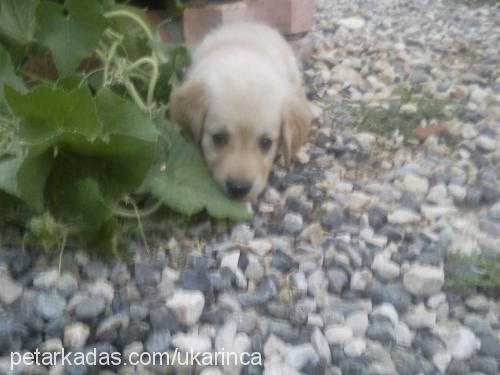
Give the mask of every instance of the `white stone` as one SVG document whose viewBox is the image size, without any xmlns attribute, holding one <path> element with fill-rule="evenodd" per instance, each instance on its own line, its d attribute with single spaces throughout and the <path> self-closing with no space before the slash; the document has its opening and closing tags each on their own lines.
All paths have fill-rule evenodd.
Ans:
<svg viewBox="0 0 500 375">
<path fill-rule="evenodd" d="M 359 29 L 364 27 L 366 23 L 364 19 L 360 18 L 350 17 L 348 18 L 343 18 L 337 21 L 338 25 L 346 28 L 352 30 Z"/>
<path fill-rule="evenodd" d="M 361 132 L 354 135 L 356 139 L 364 149 L 370 150 L 372 148 L 376 141 L 376 136 L 372 133 L 365 132 Z"/>
<path fill-rule="evenodd" d="M 89 336 L 90 331 L 88 326 L 80 322 L 75 322 L 65 327 L 64 332 L 64 346 L 68 348 L 82 348 L 85 344 Z"/>
<path fill-rule="evenodd" d="M 407 291 L 416 296 L 430 296 L 439 293 L 444 283 L 444 271 L 442 267 L 435 267 L 414 263 L 407 272 L 403 275 L 403 285 Z"/>
<path fill-rule="evenodd" d="M 427 178 L 423 177 L 411 173 L 406 175 L 402 182 L 404 189 L 413 192 L 418 196 L 423 196 L 428 193 L 429 187 L 429 183 Z"/>
<path fill-rule="evenodd" d="M 184 290 L 180 289 L 175 291 L 171 298 L 168 299 L 166 305 L 173 310 L 177 317 L 182 324 L 189 326 L 195 323 L 199 320 L 205 304 L 205 299 L 203 294 L 199 291 Z"/>
<path fill-rule="evenodd" d="M 405 323 L 400 321 L 396 327 L 395 330 L 396 338 L 396 342 L 400 345 L 407 347 L 411 347 L 415 334 L 408 327 Z"/>
<path fill-rule="evenodd" d="M 483 89 L 479 87 L 475 87 L 477 88 L 473 89 L 470 95 L 470 100 L 474 103 L 478 105 L 484 105 L 489 95 L 488 91 Z"/>
<path fill-rule="evenodd" d="M 256 254 L 260 256 L 265 256 L 272 248 L 272 242 L 266 239 L 254 239 L 247 244 L 248 248 Z"/>
<path fill-rule="evenodd" d="M 448 199 L 447 189 L 445 185 L 443 184 L 440 184 L 433 186 L 429 191 L 427 198 L 428 201 L 436 204 L 442 203 Z"/>
<path fill-rule="evenodd" d="M 328 364 L 332 363 L 331 362 L 331 353 L 329 345 L 327 340 L 319 328 L 316 327 L 313 331 L 311 338 L 311 342 L 315 350 L 318 354 L 320 359 L 324 361 Z"/>
<path fill-rule="evenodd" d="M 486 152 L 490 152 L 494 151 L 496 147 L 495 140 L 489 137 L 482 135 L 477 138 L 475 142 L 476 146 L 477 147 L 481 150 Z"/>
<path fill-rule="evenodd" d="M 345 206 L 345 208 L 349 210 L 350 211 L 358 212 L 364 210 L 372 201 L 372 197 L 369 196 L 361 192 L 353 192 L 349 197 Z"/>
<path fill-rule="evenodd" d="M 450 352 L 453 358 L 457 360 L 465 360 L 473 356 L 481 347 L 481 342 L 470 329 L 457 323 L 451 322 L 452 323 L 440 324 L 434 330 L 445 343 L 449 352 Z"/>
<path fill-rule="evenodd" d="M 381 252 L 375 256 L 371 266 L 373 271 L 383 280 L 390 280 L 394 279 L 398 277 L 400 273 L 400 269 L 399 265 L 390 259 L 390 254 L 385 252 Z"/>
<path fill-rule="evenodd" d="M 433 329 L 436 324 L 436 319 L 437 317 L 435 312 L 427 310 L 424 304 L 420 302 L 420 304 L 411 307 L 407 314 L 405 316 L 405 321 L 409 327 L 415 329 L 419 329 L 426 328 Z"/>
<path fill-rule="evenodd" d="M 373 278 L 372 273 L 368 270 L 366 269 L 362 269 L 364 270 L 354 272 L 351 277 L 351 281 L 350 283 L 351 289 L 358 291 L 362 291 L 366 289 L 371 282 Z"/>
<path fill-rule="evenodd" d="M 334 345 L 343 345 L 349 341 L 353 336 L 353 332 L 350 328 L 343 325 L 331 325 L 326 328 L 325 335 L 327 340 L 329 344 Z"/>
<path fill-rule="evenodd" d="M 347 356 L 352 357 L 358 357 L 364 354 L 366 350 L 366 345 L 367 347 L 365 340 L 364 340 L 360 338 L 354 338 L 344 347 L 344 351 Z"/>
<path fill-rule="evenodd" d="M 433 362 L 436 367 L 440 372 L 440 373 L 445 374 L 450 362 L 451 362 L 452 357 L 450 353 L 445 351 L 440 351 L 433 356 Z"/>
<path fill-rule="evenodd" d="M 172 346 L 178 348 L 180 351 L 185 352 L 202 353 L 210 351 L 212 348 L 212 343 L 210 337 L 204 335 L 200 335 L 196 333 L 186 333 L 180 332 L 172 337 Z"/>
<path fill-rule="evenodd" d="M 422 205 L 421 210 L 423 217 L 429 221 L 433 221 L 438 219 L 444 216 L 448 216 L 456 213 L 458 209 L 454 206 L 448 205 L 450 206 L 442 206 L 426 205 Z"/>
<path fill-rule="evenodd" d="M 369 324 L 368 314 L 364 311 L 358 311 L 348 315 L 345 319 L 345 324 L 352 329 L 354 336 L 364 336 Z"/>
<path fill-rule="evenodd" d="M 383 303 L 376 306 L 371 313 L 372 318 L 375 317 L 383 317 L 389 319 L 392 323 L 395 328 L 398 325 L 399 321 L 399 317 L 397 312 L 393 305 L 388 303 Z"/>
<path fill-rule="evenodd" d="M 414 223 L 420 221 L 421 219 L 420 215 L 413 211 L 406 209 L 396 209 L 395 211 L 388 215 L 388 222 L 392 224 L 404 225 L 407 224 Z"/>
<path fill-rule="evenodd" d="M 346 83 L 350 83 L 355 85 L 362 82 L 363 80 L 360 74 L 355 70 L 348 66 L 341 64 L 335 66 L 332 70 L 332 81 L 335 82 Z"/>
<path fill-rule="evenodd" d="M 49 270 L 41 272 L 36 275 L 33 280 L 33 286 L 38 289 L 48 289 L 55 285 L 59 277 L 59 273 L 57 269 L 51 269 L 53 270 Z"/>
<path fill-rule="evenodd" d="M 448 187 L 449 194 L 452 196 L 455 202 L 460 203 L 464 201 L 466 194 L 466 189 L 463 187 L 458 185 L 452 184 L 451 183 Z"/>
<path fill-rule="evenodd" d="M 406 114 L 413 114 L 417 112 L 418 108 L 416 104 L 414 103 L 406 103 L 400 107 L 400 112 Z"/>
</svg>

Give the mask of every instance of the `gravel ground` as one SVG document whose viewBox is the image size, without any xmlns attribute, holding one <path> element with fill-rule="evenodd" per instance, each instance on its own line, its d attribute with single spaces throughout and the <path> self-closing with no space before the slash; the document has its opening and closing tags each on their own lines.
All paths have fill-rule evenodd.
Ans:
<svg viewBox="0 0 500 375">
<path fill-rule="evenodd" d="M 346 1 L 318 0 L 315 30 L 316 55 L 304 70 L 318 118 L 309 142 L 299 154 L 293 172 L 275 168 L 268 189 L 255 207 L 253 223 L 228 226 L 208 221 L 179 232 L 152 255 L 146 255 L 138 244 L 131 264 L 117 261 L 108 264 L 83 252 L 65 254 L 60 276 L 56 262 L 41 254 L 24 254 L 18 249 L 0 249 L 0 373 L 8 373 L 11 351 L 23 350 L 49 352 L 65 348 L 77 353 L 118 351 L 122 353 L 182 350 L 260 352 L 264 366 L 205 368 L 144 366 L 104 368 L 79 366 L 18 367 L 15 374 L 270 374 L 500 374 L 500 301 L 477 293 L 459 295 L 444 290 L 444 262 L 449 253 L 483 254 L 492 258 L 500 253 L 500 7 L 469 7 L 449 1 L 414 0 Z M 360 131 L 348 105 L 387 106 L 393 103 L 392 90 L 404 83 L 415 93 L 452 102 L 452 117 L 443 122 L 449 131 L 439 137 L 431 135 L 422 144 L 395 134 L 384 137 Z"/>
</svg>

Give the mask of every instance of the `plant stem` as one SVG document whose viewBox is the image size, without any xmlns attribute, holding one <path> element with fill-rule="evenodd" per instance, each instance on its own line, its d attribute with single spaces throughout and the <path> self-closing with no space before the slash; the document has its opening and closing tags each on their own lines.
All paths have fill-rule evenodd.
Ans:
<svg viewBox="0 0 500 375">
<path fill-rule="evenodd" d="M 128 70 L 132 70 L 140 66 L 140 65 L 147 64 L 151 66 L 151 77 L 149 81 L 147 96 L 147 104 L 150 108 L 154 100 L 154 92 L 159 75 L 159 70 L 157 61 L 151 57 L 143 57 L 128 66 Z"/>
<path fill-rule="evenodd" d="M 139 17 L 135 14 L 131 12 L 129 12 L 125 10 L 113 10 L 115 11 L 110 11 L 104 14 L 104 16 L 109 18 L 116 17 L 127 17 L 133 20 L 134 21 L 141 27 L 148 38 L 151 42 L 154 38 L 152 33 L 150 29 L 146 23 Z"/>
<path fill-rule="evenodd" d="M 141 98 L 132 82 L 127 78 L 126 80 L 125 78 L 124 84 L 129 94 L 137 105 L 139 106 L 142 111 L 146 112 L 148 111 L 148 107 L 146 106 Z"/>
<path fill-rule="evenodd" d="M 137 212 L 134 210 L 130 210 L 119 207 L 115 207 L 113 210 L 113 214 L 116 216 L 124 218 L 136 218 L 138 214 L 141 218 L 144 218 L 153 214 L 159 210 L 163 204 L 161 201 L 157 201 L 151 206 L 145 209 L 141 210 L 137 210 Z"/>
</svg>

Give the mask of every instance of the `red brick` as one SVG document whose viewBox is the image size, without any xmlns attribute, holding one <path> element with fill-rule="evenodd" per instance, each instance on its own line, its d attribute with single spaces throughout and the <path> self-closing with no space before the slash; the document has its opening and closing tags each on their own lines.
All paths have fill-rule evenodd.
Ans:
<svg viewBox="0 0 500 375">
<path fill-rule="evenodd" d="M 215 28 L 222 25 L 251 19 L 247 3 L 244 1 L 238 1 L 226 3 L 213 3 L 200 7 L 188 7 L 184 10 L 183 17 L 183 28 L 185 41 L 190 43 L 199 41 L 209 32 Z"/>
<path fill-rule="evenodd" d="M 314 4 L 314 0 L 246 0 L 254 19 L 264 22 L 278 29 L 284 34 L 296 34 L 309 32 L 313 26 L 315 8 Z"/>
<path fill-rule="evenodd" d="M 312 34 L 308 33 L 304 35 L 300 33 L 300 37 L 296 38 L 295 36 L 291 36 L 287 37 L 289 43 L 294 51 L 296 56 L 302 61 L 308 60 L 312 57 L 314 50 L 313 39 Z"/>
</svg>

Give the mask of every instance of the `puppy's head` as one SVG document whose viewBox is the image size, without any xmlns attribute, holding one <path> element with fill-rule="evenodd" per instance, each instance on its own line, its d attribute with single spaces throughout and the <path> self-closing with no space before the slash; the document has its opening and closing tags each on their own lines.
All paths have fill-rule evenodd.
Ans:
<svg viewBox="0 0 500 375">
<path fill-rule="evenodd" d="M 215 180 L 224 192 L 236 199 L 255 199 L 265 187 L 271 167 L 280 152 L 288 166 L 293 155 L 304 141 L 308 133 L 311 117 L 307 101 L 302 93 L 294 93 L 284 100 L 273 100 L 272 94 L 267 97 L 260 92 L 252 94 L 240 95 L 231 92 L 217 93 L 210 92 L 207 86 L 198 81 L 187 82 L 173 93 L 170 100 L 170 111 L 172 119 L 189 135 L 194 142 L 200 144 L 207 164 Z"/>
</svg>

